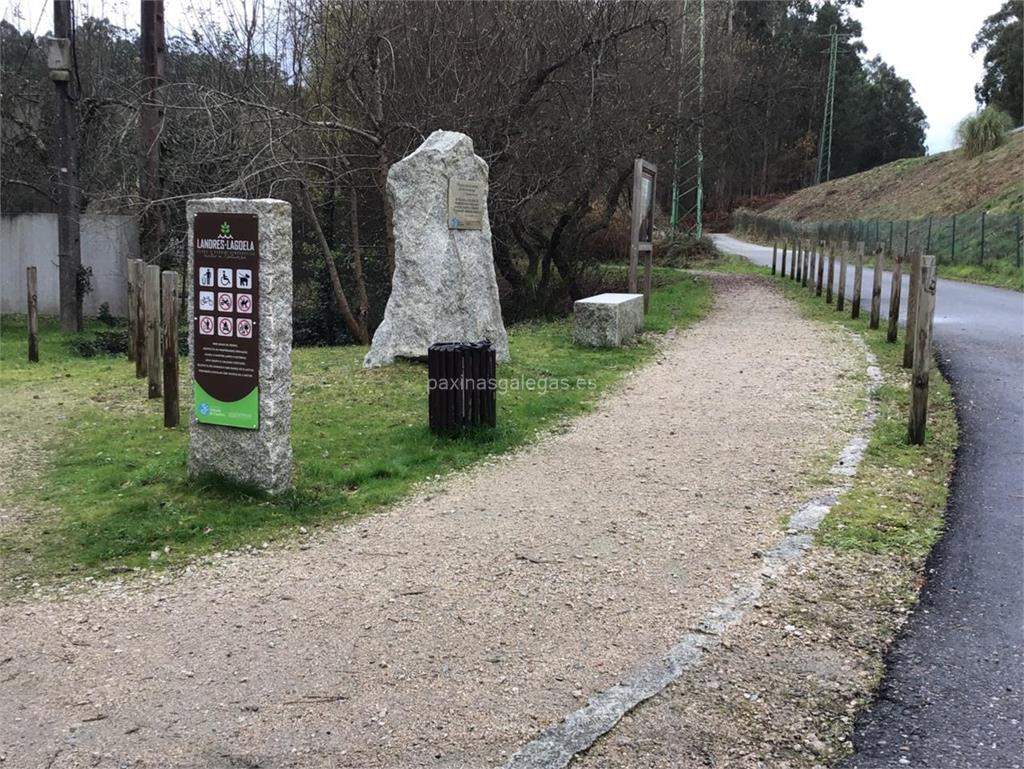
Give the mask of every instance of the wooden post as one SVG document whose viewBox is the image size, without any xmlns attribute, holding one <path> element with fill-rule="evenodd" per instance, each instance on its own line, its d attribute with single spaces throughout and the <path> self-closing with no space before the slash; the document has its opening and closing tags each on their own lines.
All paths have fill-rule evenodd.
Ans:
<svg viewBox="0 0 1024 769">
<path fill-rule="evenodd" d="M 816 256 L 815 252 L 814 241 L 812 240 L 808 242 L 808 268 L 805 275 L 806 281 L 805 285 L 808 285 L 811 291 L 813 292 L 815 284 L 815 260 Z"/>
<path fill-rule="evenodd" d="M 904 368 L 912 368 L 914 361 L 915 327 L 917 316 L 917 303 L 919 296 L 919 283 L 921 276 L 922 255 L 918 248 L 914 248 L 908 268 L 910 272 L 909 280 L 904 351 L 902 364 Z"/>
<path fill-rule="evenodd" d="M 781 257 L 781 277 L 785 278 L 786 274 L 787 248 L 787 243 L 784 242 Z"/>
<path fill-rule="evenodd" d="M 803 254 L 801 278 L 801 283 L 802 287 L 807 287 L 808 283 L 808 274 L 810 266 L 811 252 L 809 242 L 805 241 L 803 245 Z"/>
<path fill-rule="evenodd" d="M 833 299 L 833 291 L 835 267 L 835 247 L 834 242 L 829 244 L 829 257 L 825 298 L 826 303 L 832 304 Z"/>
<path fill-rule="evenodd" d="M 791 281 L 796 281 L 799 277 L 798 273 L 799 271 L 801 252 L 801 245 L 799 239 L 795 239 L 793 244 L 792 267 L 790 271 L 790 277 Z"/>
<path fill-rule="evenodd" d="M 900 308 L 902 273 L 902 267 L 903 259 L 902 255 L 896 254 L 894 257 L 894 262 L 891 280 L 891 287 L 889 311 L 889 320 L 887 332 L 887 342 L 894 343 L 897 341 L 898 329 L 898 321 L 900 312 Z"/>
<path fill-rule="evenodd" d="M 842 311 L 845 306 L 846 283 L 847 263 L 847 255 L 849 248 L 849 242 L 843 242 L 841 250 L 837 297 L 835 311 Z"/>
<path fill-rule="evenodd" d="M 37 267 L 30 266 L 26 268 L 27 293 L 28 361 L 39 362 L 38 334 L 38 303 L 37 280 Z"/>
<path fill-rule="evenodd" d="M 875 256 L 873 280 L 869 326 L 870 329 L 878 329 L 880 322 L 880 304 L 882 288 L 883 266 L 883 249 L 881 245 L 875 246 Z"/>
<path fill-rule="evenodd" d="M 133 258 L 126 261 L 127 312 L 127 359 L 133 362 L 136 358 L 136 348 L 135 327 L 137 311 L 138 290 L 133 273 Z"/>
<path fill-rule="evenodd" d="M 921 274 L 918 279 L 919 295 L 915 303 L 917 307 L 917 317 L 914 324 L 916 338 L 913 363 L 911 405 L 908 432 L 908 443 L 915 445 L 923 445 L 925 438 L 928 401 L 929 380 L 932 358 L 932 332 L 936 287 L 935 256 L 924 256 L 920 261 Z"/>
<path fill-rule="evenodd" d="M 865 245 L 864 241 L 857 242 L 857 251 L 854 278 L 853 295 L 851 298 L 851 318 L 855 319 L 859 318 L 860 312 L 864 261 Z"/>
<path fill-rule="evenodd" d="M 647 247 L 645 254 L 644 279 L 644 287 L 643 291 L 644 299 L 644 313 L 646 314 L 649 310 L 650 299 L 652 290 L 653 249 L 652 247 Z"/>
<path fill-rule="evenodd" d="M 773 245 L 773 252 L 771 270 L 771 275 L 776 275 L 777 260 L 778 252 L 778 245 L 776 241 Z"/>
<path fill-rule="evenodd" d="M 131 259 L 128 266 L 130 282 L 135 286 L 135 296 L 134 317 L 131 323 L 133 339 L 132 345 L 135 351 L 135 370 L 136 378 L 143 378 L 147 376 L 146 366 L 145 343 L 145 303 L 143 298 L 144 286 L 144 264 L 141 259 Z"/>
<path fill-rule="evenodd" d="M 825 241 L 819 240 L 817 246 L 817 264 L 816 285 L 815 294 L 820 297 L 822 295 L 823 287 L 824 265 L 824 255 L 823 250 Z"/>
<path fill-rule="evenodd" d="M 152 399 L 161 397 L 161 351 L 160 295 L 161 273 L 159 265 L 145 265 L 143 299 L 145 321 L 145 341 L 144 348 L 148 381 L 148 397 Z"/>
<path fill-rule="evenodd" d="M 174 271 L 162 271 L 162 284 L 163 352 L 164 426 L 168 428 L 176 427 L 179 423 L 179 383 L 178 360 L 178 274 Z"/>
</svg>

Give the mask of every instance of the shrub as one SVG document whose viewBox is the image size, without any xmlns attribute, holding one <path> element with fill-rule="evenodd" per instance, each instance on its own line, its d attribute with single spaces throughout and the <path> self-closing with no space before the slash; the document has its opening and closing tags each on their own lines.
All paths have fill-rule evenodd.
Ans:
<svg viewBox="0 0 1024 769">
<path fill-rule="evenodd" d="M 127 328 L 118 328 L 114 329 L 98 331 L 91 334 L 79 334 L 69 340 L 69 344 L 73 353 L 81 357 L 90 358 L 105 355 L 123 355 L 127 353 L 128 337 Z"/>
<path fill-rule="evenodd" d="M 1006 140 L 1008 132 L 1013 128 L 1013 121 L 1006 113 L 993 106 L 989 106 L 975 114 L 968 116 L 961 121 L 957 129 L 957 138 L 967 158 L 973 158 L 990 151 L 1002 145 Z"/>
<path fill-rule="evenodd" d="M 99 307 L 97 315 L 97 320 L 107 326 L 112 328 L 121 324 L 121 320 L 113 316 L 108 302 L 103 302 Z"/>
</svg>

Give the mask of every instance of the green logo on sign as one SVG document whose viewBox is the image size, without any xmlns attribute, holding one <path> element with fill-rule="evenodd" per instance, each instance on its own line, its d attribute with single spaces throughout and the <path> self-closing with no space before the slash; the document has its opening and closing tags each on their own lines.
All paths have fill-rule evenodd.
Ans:
<svg viewBox="0 0 1024 769">
<path fill-rule="evenodd" d="M 230 236 L 231 232 L 230 226 L 226 221 L 220 225 L 220 232 L 222 236 Z"/>
</svg>

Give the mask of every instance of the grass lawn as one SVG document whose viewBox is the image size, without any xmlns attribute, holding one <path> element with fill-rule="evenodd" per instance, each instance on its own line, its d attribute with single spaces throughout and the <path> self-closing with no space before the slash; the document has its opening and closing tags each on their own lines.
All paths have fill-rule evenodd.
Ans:
<svg viewBox="0 0 1024 769">
<path fill-rule="evenodd" d="M 886 317 L 877 331 L 868 329 L 869 306 L 862 306 L 859 320 L 850 320 L 849 309 L 841 313 L 793 281 L 776 276 L 776 280 L 807 316 L 820 320 L 838 322 L 861 335 L 878 360 L 884 379 L 878 393 L 879 415 L 853 485 L 824 519 L 817 533 L 818 541 L 835 548 L 904 555 L 922 561 L 942 532 L 950 474 L 959 435 L 950 387 L 936 367 L 932 370 L 926 442 L 924 446 L 911 446 L 906 443 L 910 398 L 910 372 L 902 367 L 904 335 L 901 328 L 898 343 L 890 344 L 885 341 Z M 767 275 L 770 269 L 756 266 L 739 256 L 729 254 L 725 269 Z"/>
<path fill-rule="evenodd" d="M 275 498 L 217 481 L 191 482 L 186 477 L 187 428 L 163 429 L 161 402 L 145 399 L 145 380 L 135 380 L 131 364 L 119 357 L 75 357 L 52 320 L 41 322 L 41 364 L 27 363 L 24 318 L 4 318 L 0 324 L 0 438 L 6 446 L 4 460 L 14 479 L 0 486 L 0 508 L 13 513 L 0 533 L 0 554 L 7 577 L 40 581 L 182 562 L 190 556 L 259 543 L 304 525 L 335 523 L 377 510 L 405 495 L 413 484 L 522 445 L 561 420 L 592 408 L 599 395 L 652 354 L 656 343 L 649 338 L 621 349 L 601 350 L 573 347 L 570 319 L 522 324 L 509 329 L 512 362 L 499 367 L 498 374 L 509 386 L 498 393 L 498 426 L 453 439 L 436 438 L 426 427 L 426 364 L 407 362 L 368 371 L 361 368 L 365 347 L 305 348 L 293 350 L 293 442 L 296 472 L 295 490 Z M 694 323 L 710 309 L 711 289 L 705 280 L 661 269 L 646 326 L 655 333 Z M 183 417 L 192 409 L 187 359 L 182 360 Z"/>
</svg>

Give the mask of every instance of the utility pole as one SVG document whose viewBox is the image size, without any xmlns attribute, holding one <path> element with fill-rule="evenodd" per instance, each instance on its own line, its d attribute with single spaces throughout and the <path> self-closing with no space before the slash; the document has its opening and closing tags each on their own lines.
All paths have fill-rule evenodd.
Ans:
<svg viewBox="0 0 1024 769">
<path fill-rule="evenodd" d="M 140 255 L 145 264 L 158 264 L 160 260 L 160 248 L 164 233 L 163 211 L 159 202 L 162 196 L 162 180 L 160 172 L 160 143 L 164 117 L 164 112 L 161 88 L 163 83 L 165 45 L 163 0 L 141 0 L 141 53 L 143 82 L 140 109 L 140 126 L 141 160 L 139 185 L 142 204 L 139 232 Z"/>
<path fill-rule="evenodd" d="M 48 67 L 55 86 L 56 106 L 56 152 L 58 227 L 58 277 L 61 330 L 67 332 L 80 332 L 82 327 L 82 296 L 86 287 L 82 282 L 80 238 L 80 210 L 81 192 L 78 180 L 77 135 L 78 119 L 73 79 L 74 37 L 72 0 L 53 0 L 54 36 L 48 40 Z"/>
<path fill-rule="evenodd" d="M 830 30 L 830 54 L 823 122 L 819 143 L 819 153 L 817 169 L 817 183 L 830 180 L 831 174 L 831 156 L 833 125 L 836 68 L 838 35 L 836 25 L 831 25 Z"/>
<path fill-rule="evenodd" d="M 703 170 L 704 166 L 703 141 L 704 107 L 705 102 L 704 83 L 705 61 L 705 0 L 700 0 L 699 11 L 699 86 L 697 141 L 696 217 L 695 234 L 698 240 L 702 239 L 703 229 Z"/>
<path fill-rule="evenodd" d="M 679 216 L 678 212 L 679 192 L 679 163 L 680 141 L 683 101 L 683 93 L 682 84 L 683 78 L 685 46 L 686 20 L 688 0 L 683 0 L 679 46 L 676 89 L 677 100 L 675 115 L 676 122 L 673 153 L 672 192 L 671 219 L 671 229 L 673 236 L 677 232 Z"/>
</svg>

